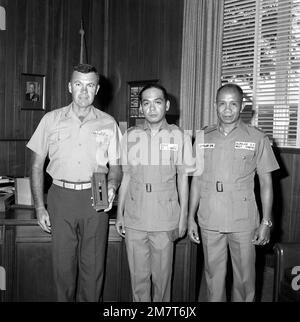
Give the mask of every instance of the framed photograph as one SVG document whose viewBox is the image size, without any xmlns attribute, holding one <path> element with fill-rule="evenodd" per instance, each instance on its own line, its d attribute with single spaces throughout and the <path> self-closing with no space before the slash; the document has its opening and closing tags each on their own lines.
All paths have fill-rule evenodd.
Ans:
<svg viewBox="0 0 300 322">
<path fill-rule="evenodd" d="M 45 75 L 31 74 L 21 73 L 21 110 L 45 110 Z"/>
<path fill-rule="evenodd" d="M 144 116 L 139 109 L 139 93 L 142 88 L 148 84 L 153 83 L 157 83 L 159 79 L 154 79 L 154 80 L 132 81 L 127 83 L 128 85 L 128 94 L 127 105 L 128 103 L 127 110 L 127 115 L 128 123 L 129 127 L 134 126 L 138 124 L 142 124 L 144 121 Z"/>
</svg>

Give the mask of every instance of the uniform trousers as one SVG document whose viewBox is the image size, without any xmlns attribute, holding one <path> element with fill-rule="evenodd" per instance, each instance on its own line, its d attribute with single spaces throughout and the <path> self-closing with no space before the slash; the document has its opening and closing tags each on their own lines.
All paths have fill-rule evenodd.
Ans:
<svg viewBox="0 0 300 322">
<path fill-rule="evenodd" d="M 205 266 L 205 275 L 207 286 L 207 293 L 208 301 L 213 302 L 220 302 L 226 300 L 225 280 L 226 276 L 228 253 L 228 246 L 229 246 L 233 272 L 232 301 L 237 302 L 250 302 L 254 300 L 255 290 L 255 247 L 252 242 L 254 231 L 241 232 L 223 233 L 216 231 L 208 230 L 201 228 L 201 235 L 204 254 Z"/>
<path fill-rule="evenodd" d="M 102 293 L 108 230 L 108 215 L 103 212 L 98 213 L 93 208 L 91 204 L 91 189 L 81 190 L 79 191 L 70 189 L 62 188 L 53 184 L 50 188 L 48 194 L 48 210 L 50 218 L 52 233 L 52 252 L 54 279 L 56 287 L 58 301 L 78 301 L 95 302 L 99 301 Z"/>
<path fill-rule="evenodd" d="M 151 279 L 152 277 L 153 293 L 153 302 L 166 302 L 170 301 L 171 289 L 172 264 L 173 260 L 173 241 L 170 240 L 170 232 L 150 232 L 137 230 L 126 228 L 125 236 L 125 240 L 128 260 L 131 278 L 132 293 L 134 302 L 151 302 Z"/>
</svg>

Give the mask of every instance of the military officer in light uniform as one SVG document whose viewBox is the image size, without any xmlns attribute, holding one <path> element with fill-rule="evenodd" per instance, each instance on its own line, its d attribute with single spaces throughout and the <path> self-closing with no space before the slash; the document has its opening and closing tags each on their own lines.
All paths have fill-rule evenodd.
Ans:
<svg viewBox="0 0 300 322">
<path fill-rule="evenodd" d="M 116 226 L 117 230 L 121 236 L 125 237 L 126 246 L 131 277 L 133 301 L 170 301 L 173 249 L 173 241 L 185 234 L 187 225 L 188 189 L 188 179 L 187 174 L 188 166 L 184 164 L 186 158 L 191 158 L 192 152 L 190 137 L 175 125 L 170 125 L 166 122 L 165 114 L 171 106 L 166 91 L 161 85 L 151 84 L 143 88 L 140 94 L 140 108 L 145 116 L 145 124 L 128 129 L 122 140 L 122 158 L 123 178 L 119 192 L 119 202 Z M 153 299 L 151 295 L 151 277 L 153 285 Z"/>
<path fill-rule="evenodd" d="M 91 198 L 91 178 L 94 171 L 107 171 L 109 207 L 105 210 L 110 210 L 117 189 L 121 180 L 121 169 L 119 165 L 121 133 L 115 120 L 108 114 L 95 108 L 92 104 L 99 89 L 99 75 L 95 67 L 87 64 L 80 64 L 73 67 L 70 81 L 68 85 L 69 91 L 72 95 L 72 103 L 67 106 L 54 110 L 45 114 L 27 145 L 32 152 L 31 177 L 31 184 L 38 223 L 42 229 L 52 235 L 52 253 L 54 282 L 56 287 L 57 301 L 99 302 L 102 294 L 109 220 L 106 212 L 98 212 L 92 207 Z M 48 204 L 45 208 L 43 193 L 44 163 L 48 155 L 49 163 L 46 170 L 53 180 L 47 196 Z"/>
<path fill-rule="evenodd" d="M 225 301 L 225 282 L 227 262 L 227 246 L 229 246 L 233 270 L 233 280 L 232 301 L 253 301 L 255 293 L 255 245 L 264 245 L 269 242 L 270 236 L 272 202 L 273 198 L 271 172 L 279 168 L 268 139 L 264 133 L 253 126 L 247 125 L 241 121 L 240 114 L 243 103 L 243 93 L 241 88 L 234 84 L 226 84 L 217 91 L 216 104 L 218 119 L 218 125 L 209 127 L 204 130 L 204 140 L 202 131 L 198 133 L 194 147 L 199 155 L 204 151 L 204 170 L 200 176 L 194 176 L 191 184 L 188 227 L 189 235 L 192 241 L 200 243 L 194 216 L 196 212 L 200 228 L 205 260 L 205 274 L 209 301 Z M 260 220 L 256 204 L 254 192 L 254 178 L 256 172 L 260 183 L 260 194 L 262 205 L 262 220 Z"/>
</svg>

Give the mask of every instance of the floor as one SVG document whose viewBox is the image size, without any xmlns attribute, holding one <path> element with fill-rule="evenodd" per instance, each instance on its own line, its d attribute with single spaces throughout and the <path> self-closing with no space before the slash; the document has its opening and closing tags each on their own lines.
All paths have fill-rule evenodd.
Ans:
<svg viewBox="0 0 300 322">
<path fill-rule="evenodd" d="M 271 267 L 266 266 L 260 275 L 259 278 L 257 289 L 256 302 L 272 302 L 273 292 L 274 269 Z M 205 279 L 202 277 L 200 288 L 199 297 L 199 301 L 202 302 L 206 302 L 206 286 Z"/>
<path fill-rule="evenodd" d="M 274 276 L 274 268 L 268 267 L 266 267 L 264 271 L 264 276 L 263 283 L 262 287 L 261 298 L 260 302 L 272 302 L 273 294 Z"/>
</svg>

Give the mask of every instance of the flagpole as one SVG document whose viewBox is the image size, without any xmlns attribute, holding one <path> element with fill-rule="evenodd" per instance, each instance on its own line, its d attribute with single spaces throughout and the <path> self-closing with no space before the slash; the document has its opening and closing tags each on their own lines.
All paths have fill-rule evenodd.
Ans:
<svg viewBox="0 0 300 322">
<path fill-rule="evenodd" d="M 84 63 L 83 62 L 84 50 L 84 32 L 85 34 L 83 27 L 83 23 L 81 19 L 81 25 L 79 33 L 81 38 L 80 51 L 80 64 Z"/>
</svg>

